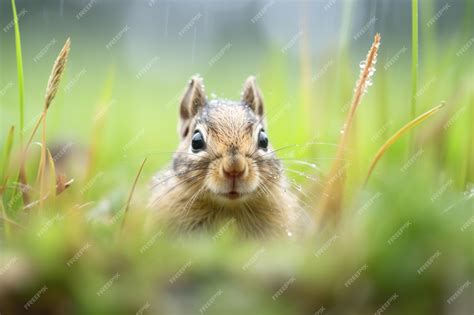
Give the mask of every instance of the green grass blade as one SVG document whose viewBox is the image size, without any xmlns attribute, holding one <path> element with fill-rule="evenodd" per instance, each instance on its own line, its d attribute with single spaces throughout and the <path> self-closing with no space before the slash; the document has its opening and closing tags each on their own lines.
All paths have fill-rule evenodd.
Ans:
<svg viewBox="0 0 474 315">
<path fill-rule="evenodd" d="M 2 168 L 1 179 L 2 177 L 2 182 L 5 183 L 7 175 L 8 168 L 10 160 L 11 152 L 13 144 L 14 138 L 14 126 L 11 126 L 11 127 L 8 134 L 3 148 Z"/>
<path fill-rule="evenodd" d="M 20 33 L 17 13 L 16 9 L 15 0 L 12 0 L 12 6 L 14 23 L 15 41 L 16 54 L 17 66 L 18 80 L 19 102 L 19 111 L 20 141 L 22 145 L 22 135 L 24 127 L 24 88 L 23 65 L 21 43 Z"/>
<path fill-rule="evenodd" d="M 443 103 L 424 113 L 412 120 L 400 129 L 391 137 L 383 144 L 376 154 L 370 165 L 368 173 L 365 180 L 364 185 L 365 186 L 369 179 L 377 163 L 386 151 L 405 133 L 415 127 L 422 122 L 440 110 L 445 104 Z"/>
<path fill-rule="evenodd" d="M 416 116 L 416 96 L 417 90 L 418 68 L 418 0 L 412 0 L 412 61 L 411 68 L 412 82 L 411 105 L 411 119 L 414 119 Z"/>
</svg>

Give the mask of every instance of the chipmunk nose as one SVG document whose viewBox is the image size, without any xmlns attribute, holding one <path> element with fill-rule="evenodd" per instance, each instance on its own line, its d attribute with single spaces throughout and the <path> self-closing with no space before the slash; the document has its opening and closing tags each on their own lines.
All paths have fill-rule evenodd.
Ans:
<svg viewBox="0 0 474 315">
<path fill-rule="evenodd" d="M 233 179 L 241 177 L 245 174 L 246 168 L 246 164 L 245 160 L 242 156 L 238 155 L 234 155 L 236 156 L 231 156 L 224 158 L 223 164 L 222 168 L 223 174 L 225 177 Z"/>
</svg>

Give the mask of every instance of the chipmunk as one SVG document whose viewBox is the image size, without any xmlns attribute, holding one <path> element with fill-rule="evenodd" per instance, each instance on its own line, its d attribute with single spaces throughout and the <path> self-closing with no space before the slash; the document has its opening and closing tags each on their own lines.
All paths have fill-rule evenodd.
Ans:
<svg viewBox="0 0 474 315">
<path fill-rule="evenodd" d="M 283 235 L 292 235 L 298 207 L 297 199 L 289 190 L 289 186 L 283 172 L 282 164 L 272 149 L 267 135 L 263 99 L 254 77 L 249 77 L 245 82 L 241 101 L 232 101 L 220 99 L 208 100 L 205 95 L 202 77 L 194 76 L 190 80 L 180 104 L 180 123 L 178 129 L 181 141 L 173 157 L 172 165 L 154 177 L 152 185 L 152 196 L 150 202 L 155 218 L 165 220 L 167 226 L 179 232 L 190 232 L 196 230 L 216 231 L 220 224 L 231 222 L 236 225 L 237 231 L 248 237 L 261 237 Z"/>
</svg>

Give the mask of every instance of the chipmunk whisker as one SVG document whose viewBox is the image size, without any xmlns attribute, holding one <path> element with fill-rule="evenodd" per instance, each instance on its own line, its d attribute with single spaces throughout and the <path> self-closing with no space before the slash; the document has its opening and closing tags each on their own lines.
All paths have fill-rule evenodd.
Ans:
<svg viewBox="0 0 474 315">
<path fill-rule="evenodd" d="M 284 189 L 285 193 L 291 195 L 291 197 L 297 201 L 297 205 L 296 203 L 297 208 L 309 218 L 311 217 L 307 214 L 307 213 L 304 207 L 309 207 L 309 204 L 301 198 L 289 190 L 284 187 L 281 183 L 277 181 L 272 179 L 268 179 L 268 181 L 272 183 L 274 185 L 282 189 Z M 300 192 L 307 198 L 311 201 L 313 197 L 308 196 L 305 192 L 301 190 Z M 292 182 L 287 182 L 291 185 L 289 186 L 293 186 L 296 184 L 293 180 Z M 265 185 L 265 190 L 268 191 L 267 185 Z"/>
<path fill-rule="evenodd" d="M 294 188 L 300 193 L 304 195 L 309 199 L 312 199 L 316 197 L 314 196 L 310 196 L 303 190 L 301 185 L 297 183 L 294 179 L 288 178 L 287 182 L 290 186 Z M 285 190 L 287 192 L 288 192 L 287 187 L 283 186 L 283 183 L 276 179 L 275 179 L 271 176 L 267 177 L 265 177 L 265 179 L 273 184 L 278 187 Z M 268 172 L 264 170 L 263 174 L 264 173 L 268 174 Z M 322 184 L 320 183 L 315 183 L 317 184 L 322 186 Z"/>
<path fill-rule="evenodd" d="M 197 180 L 195 181 L 191 181 L 188 183 L 186 184 L 188 185 L 186 193 L 194 191 L 197 187 L 201 188 L 204 186 L 198 187 L 200 186 L 200 182 Z M 168 206 L 172 207 L 176 206 L 175 205 L 178 201 L 178 199 L 176 199 Z M 188 202 L 190 201 L 193 196 L 194 192 L 189 198 Z M 183 220 L 184 219 L 187 217 L 183 216 Z M 179 208 L 178 210 L 180 210 Z"/>
<path fill-rule="evenodd" d="M 307 173 L 297 170 L 286 167 L 283 167 L 283 169 L 284 171 L 292 173 L 309 180 L 315 183 L 321 183 L 321 180 L 317 178 L 312 176 Z"/>
<path fill-rule="evenodd" d="M 322 185 L 321 180 L 320 180 L 317 178 L 309 175 L 309 174 L 302 171 L 297 170 L 286 167 L 282 167 L 282 170 L 288 172 L 296 174 L 302 177 L 320 185 Z M 272 172 L 267 170 L 261 169 L 263 170 L 258 170 L 262 173 L 264 173 L 270 177 L 275 177 L 276 175 Z"/>
<path fill-rule="evenodd" d="M 185 175 L 194 171 L 205 170 L 212 170 L 212 168 L 206 167 L 202 168 L 197 168 L 191 169 L 184 171 L 175 173 L 169 176 L 167 176 L 163 178 L 159 178 L 159 181 L 155 183 L 151 186 L 151 189 L 155 188 L 172 178 L 174 177 L 178 177 L 178 178 L 183 175 Z"/>
<path fill-rule="evenodd" d="M 200 179 L 205 177 L 207 175 L 203 174 L 199 174 L 201 175 L 190 177 L 188 177 L 184 179 L 179 181 L 165 192 L 165 193 L 161 195 L 161 198 L 157 198 L 151 203 L 151 207 L 155 205 L 164 197 L 178 187 L 184 184 L 188 184 L 192 185 L 198 182 Z"/>
<path fill-rule="evenodd" d="M 158 151 L 152 150 L 154 151 L 150 151 L 144 154 L 137 155 L 134 157 L 138 158 L 142 158 L 155 155 L 166 154 L 174 155 L 177 154 L 181 154 L 193 156 L 197 158 L 199 160 L 211 161 L 212 160 L 208 157 L 205 157 L 197 155 L 196 154 L 191 152 L 177 151 Z"/>
<path fill-rule="evenodd" d="M 282 168 L 283 170 L 287 170 L 290 172 L 296 173 L 306 178 L 314 181 L 318 179 L 314 178 L 316 177 L 310 176 L 310 173 L 308 173 L 294 169 L 292 169 L 288 167 L 283 165 Z M 323 173 L 323 171 L 315 166 L 316 165 L 305 161 L 295 160 L 291 160 L 287 162 L 311 167 L 318 172 Z M 260 160 L 258 161 L 254 161 L 254 165 L 258 166 L 266 164 L 265 160 Z M 278 161 L 278 159 L 266 159 L 266 161 L 270 160 L 271 161 Z"/>
<path fill-rule="evenodd" d="M 259 159 L 270 154 L 297 147 L 302 147 L 314 145 L 326 145 L 331 146 L 338 147 L 338 144 L 323 142 L 306 142 L 308 143 L 297 144 L 293 144 L 284 146 L 270 151 L 258 157 L 257 159 Z M 258 148 L 252 152 L 249 156 L 249 157 L 253 157 L 253 156 L 257 151 L 258 153 Z"/>
<path fill-rule="evenodd" d="M 248 215 L 254 219 L 249 222 L 253 222 L 253 228 L 258 231 L 256 232 L 260 235 L 262 235 L 264 234 L 262 228 L 258 223 L 258 220 L 256 216 L 255 211 L 248 203 L 244 201 L 244 205 L 247 211 L 246 212 Z"/>
<path fill-rule="evenodd" d="M 183 211 L 184 211 L 184 217 L 187 217 L 189 213 L 189 211 L 199 195 L 205 188 L 207 186 L 203 185 L 190 197 L 190 198 L 186 204 Z"/>
</svg>

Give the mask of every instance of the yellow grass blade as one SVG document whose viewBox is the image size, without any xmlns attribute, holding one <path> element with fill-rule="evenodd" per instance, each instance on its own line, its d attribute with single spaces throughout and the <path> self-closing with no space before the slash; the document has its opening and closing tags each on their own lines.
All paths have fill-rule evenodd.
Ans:
<svg viewBox="0 0 474 315">
<path fill-rule="evenodd" d="M 389 148 L 405 133 L 415 127 L 419 124 L 439 111 L 445 104 L 443 101 L 441 104 L 426 112 L 411 121 L 404 126 L 400 129 L 391 137 L 383 144 L 376 154 L 370 165 L 368 173 L 365 180 L 364 185 L 365 186 L 371 175 L 378 161 Z"/>
<path fill-rule="evenodd" d="M 53 158 L 49 149 L 47 149 L 48 163 L 50 168 L 50 172 L 51 172 L 50 176 L 52 179 L 52 186 L 55 191 L 56 189 L 56 174 L 55 163 Z"/>
</svg>

